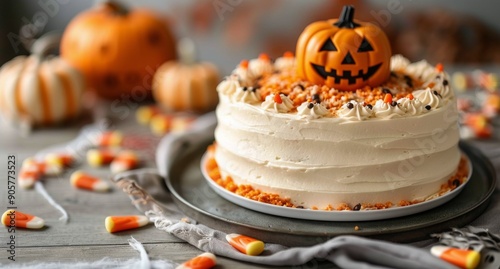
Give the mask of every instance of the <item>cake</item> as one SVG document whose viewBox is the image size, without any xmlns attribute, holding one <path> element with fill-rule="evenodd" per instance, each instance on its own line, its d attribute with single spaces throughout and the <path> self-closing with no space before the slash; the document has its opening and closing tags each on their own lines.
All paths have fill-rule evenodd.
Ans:
<svg viewBox="0 0 500 269">
<path fill-rule="evenodd" d="M 449 78 L 442 65 L 432 66 L 424 60 L 412 64 L 401 55 L 388 55 L 387 49 L 376 46 L 388 46 L 383 39 L 377 44 L 367 35 L 358 41 L 357 46 L 382 50 L 382 55 L 370 55 L 372 62 L 382 60 L 381 64 L 365 63 L 365 67 L 355 64 L 361 71 L 351 79 L 344 76 L 352 73 L 331 68 L 316 69 L 319 80 L 308 75 L 299 65 L 304 64 L 304 44 L 307 51 L 327 48 L 340 54 L 341 49 L 335 36 L 314 44 L 305 44 L 304 38 L 312 42 L 309 26 L 299 38 L 296 54 L 288 53 L 274 61 L 264 54 L 249 61 L 242 61 L 236 69 L 218 85 L 219 102 L 216 112 L 218 123 L 215 133 L 215 144 L 209 148 L 206 168 L 211 178 L 224 188 L 251 199 L 272 204 L 299 208 L 329 210 L 352 210 L 377 209 L 410 205 L 434 198 L 455 188 L 467 180 L 467 172 L 458 145 L 459 138 L 456 99 L 448 82 Z M 341 62 L 353 64 L 359 59 L 349 51 L 342 56 Z M 380 65 L 371 78 L 369 65 Z M 342 19 L 325 22 L 340 28 L 338 21 L 342 21 Z M 355 21 L 355 27 L 364 27 L 360 22 Z M 334 60 L 334 56 L 326 56 L 328 61 Z M 326 73 L 330 77 L 322 76 L 320 72 Z M 324 26 L 312 25 L 318 29 Z"/>
</svg>

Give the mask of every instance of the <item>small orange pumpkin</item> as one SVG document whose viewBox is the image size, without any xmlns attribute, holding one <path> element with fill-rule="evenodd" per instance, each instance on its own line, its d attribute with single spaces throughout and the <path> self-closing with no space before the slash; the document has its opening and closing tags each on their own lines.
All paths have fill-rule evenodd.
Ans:
<svg viewBox="0 0 500 269">
<path fill-rule="evenodd" d="M 174 59 L 176 55 L 174 38 L 165 22 L 146 9 L 136 9 L 130 11 L 112 1 L 105 1 L 104 3 L 91 10 L 82 13 L 70 22 L 64 33 L 61 45 L 61 55 L 73 65 L 80 69 L 85 75 L 91 88 L 95 90 L 101 96 L 109 99 L 122 97 L 122 94 L 133 94 L 137 96 L 145 96 L 144 92 L 150 94 L 152 76 L 157 68 L 166 61 Z M 134 91 L 141 91 L 135 94 Z"/>
<path fill-rule="evenodd" d="M 181 61 L 170 61 L 165 63 L 159 68 L 155 74 L 153 82 L 153 96 L 156 101 L 166 109 L 172 111 L 184 111 L 205 112 L 214 109 L 218 102 L 218 96 L 216 90 L 219 80 L 219 74 L 218 70 L 213 64 L 206 62 L 196 62 L 194 59 L 194 45 L 190 40 L 184 39 L 179 42 L 178 50 Z"/>
<path fill-rule="evenodd" d="M 296 49 L 297 65 L 297 75 L 316 84 L 322 84 L 342 90 L 356 90 L 366 85 L 377 86 L 387 80 L 390 75 L 390 65 L 391 49 L 387 36 L 380 28 L 372 24 L 353 20 L 355 9 L 351 6 L 344 6 L 340 18 L 312 23 L 303 31 L 298 40 Z"/>
<path fill-rule="evenodd" d="M 23 123 L 30 125 L 50 125 L 74 118 L 79 114 L 81 107 L 81 98 L 85 87 L 83 75 L 60 57 L 45 57 L 49 50 L 58 45 L 59 37 L 50 34 L 40 38 L 33 43 L 31 56 L 19 56 L 4 64 L 0 70 L 0 111 L 7 120 L 16 124 Z"/>
</svg>

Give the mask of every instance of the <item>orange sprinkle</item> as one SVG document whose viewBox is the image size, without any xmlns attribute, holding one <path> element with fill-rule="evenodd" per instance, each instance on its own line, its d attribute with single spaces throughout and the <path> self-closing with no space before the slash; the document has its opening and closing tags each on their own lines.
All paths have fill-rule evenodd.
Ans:
<svg viewBox="0 0 500 269">
<path fill-rule="evenodd" d="M 241 68 L 247 69 L 249 64 L 249 61 L 247 60 L 242 60 L 239 65 Z"/>
<path fill-rule="evenodd" d="M 407 95 L 407 98 L 411 100 L 415 99 L 414 98 L 414 97 L 411 93 Z"/>
<path fill-rule="evenodd" d="M 283 57 L 288 58 L 292 58 L 294 57 L 294 53 L 289 51 L 286 51 L 283 55 Z"/>
<path fill-rule="evenodd" d="M 270 61 L 270 57 L 265 53 L 261 53 L 258 58 L 261 60 L 268 61 Z"/>
<path fill-rule="evenodd" d="M 386 94 L 385 94 L 384 98 L 384 102 L 386 103 L 390 103 L 388 104 L 392 103 L 392 94 L 388 94 L 390 93 Z"/>
<path fill-rule="evenodd" d="M 436 71 L 441 72 L 443 72 L 444 68 L 443 64 L 439 63 L 435 66 L 436 70 Z"/>
<path fill-rule="evenodd" d="M 275 102 L 279 104 L 283 103 L 282 102 L 282 100 L 280 94 L 275 94 L 274 99 Z"/>
</svg>

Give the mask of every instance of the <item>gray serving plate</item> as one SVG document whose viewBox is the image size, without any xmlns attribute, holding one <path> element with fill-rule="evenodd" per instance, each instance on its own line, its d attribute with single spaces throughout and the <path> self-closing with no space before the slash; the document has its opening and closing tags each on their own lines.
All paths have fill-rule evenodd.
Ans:
<svg viewBox="0 0 500 269">
<path fill-rule="evenodd" d="M 420 213 L 403 217 L 373 221 L 355 221 L 349 222 L 319 221 L 295 219 L 270 215 L 241 207 L 226 200 L 218 195 L 209 187 L 200 170 L 200 161 L 207 147 L 212 141 L 213 137 L 208 136 L 204 141 L 197 140 L 196 145 L 190 144 L 184 145 L 186 150 L 174 158 L 166 177 L 165 182 L 175 202 L 186 215 L 208 226 L 230 233 L 239 233 L 249 235 L 267 242 L 277 243 L 288 246 L 309 246 L 322 242 L 339 235 L 356 235 L 402 243 L 428 239 L 430 234 L 448 230 L 452 227 L 461 227 L 469 223 L 477 217 L 484 211 L 495 188 L 496 180 L 495 171 L 488 159 L 478 150 L 464 142 L 459 143 L 461 150 L 470 158 L 473 168 L 473 172 L 469 181 L 460 193 L 450 201 L 436 208 Z M 355 230 L 356 225 L 359 229 Z"/>
</svg>

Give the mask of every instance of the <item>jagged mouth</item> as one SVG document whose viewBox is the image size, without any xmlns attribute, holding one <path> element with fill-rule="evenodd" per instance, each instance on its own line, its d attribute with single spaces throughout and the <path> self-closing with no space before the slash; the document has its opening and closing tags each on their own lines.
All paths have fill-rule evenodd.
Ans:
<svg viewBox="0 0 500 269">
<path fill-rule="evenodd" d="M 334 83 L 339 84 L 342 79 L 347 80 L 349 85 L 355 84 L 357 79 L 362 78 L 363 82 L 367 80 L 381 67 L 382 63 L 369 67 L 366 73 L 361 69 L 359 70 L 358 75 L 354 76 L 351 74 L 351 70 L 344 70 L 341 75 L 337 75 L 337 70 L 332 68 L 330 72 L 326 71 L 324 66 L 317 65 L 313 63 L 311 63 L 314 70 L 325 80 L 329 77 L 334 78 Z"/>
</svg>

